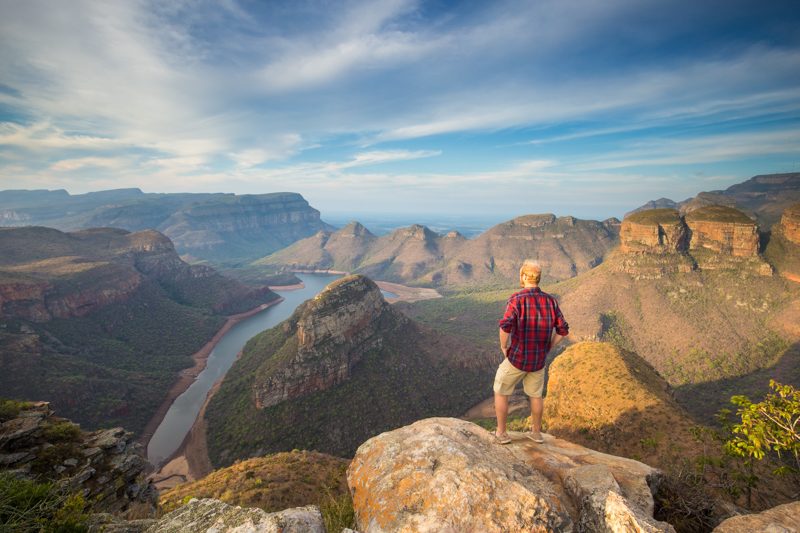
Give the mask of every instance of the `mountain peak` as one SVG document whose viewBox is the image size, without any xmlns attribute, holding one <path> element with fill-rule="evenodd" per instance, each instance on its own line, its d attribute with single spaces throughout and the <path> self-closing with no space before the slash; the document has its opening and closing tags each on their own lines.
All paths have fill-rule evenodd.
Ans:
<svg viewBox="0 0 800 533">
<path fill-rule="evenodd" d="M 353 368 L 369 350 L 379 345 L 381 341 L 379 330 L 382 323 L 381 318 L 390 309 L 376 284 L 366 276 L 352 275 L 340 279 L 327 286 L 323 291 L 300 307 L 289 320 L 286 327 L 290 333 L 293 328 L 295 335 L 278 351 L 283 357 L 277 368 L 270 368 L 270 374 L 257 381 L 254 392 L 257 408 L 263 409 L 311 392 L 328 389 L 348 379 Z"/>
<path fill-rule="evenodd" d="M 376 237 L 367 228 L 357 221 L 352 221 L 336 232 L 338 236 L 361 237 Z"/>
</svg>

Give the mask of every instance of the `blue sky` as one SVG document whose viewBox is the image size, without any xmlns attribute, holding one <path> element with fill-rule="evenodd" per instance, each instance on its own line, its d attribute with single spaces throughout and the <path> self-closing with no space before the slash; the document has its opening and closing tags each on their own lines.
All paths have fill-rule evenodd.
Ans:
<svg viewBox="0 0 800 533">
<path fill-rule="evenodd" d="M 590 218 L 618 216 L 648 200 L 664 196 L 680 200 L 704 190 L 721 189 L 760 173 L 800 171 L 800 12 L 796 2 L 599 0 L 422 2 L 406 0 L 368 1 L 80 1 L 0 0 L 0 188 L 65 188 L 73 193 L 134 186 L 149 192 L 214 191 L 245 193 L 297 191 L 324 213 L 446 214 L 504 218 L 541 211 Z"/>
</svg>

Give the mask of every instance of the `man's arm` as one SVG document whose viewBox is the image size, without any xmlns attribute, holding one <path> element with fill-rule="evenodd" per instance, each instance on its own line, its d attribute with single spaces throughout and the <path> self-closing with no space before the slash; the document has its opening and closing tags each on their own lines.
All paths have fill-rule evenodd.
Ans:
<svg viewBox="0 0 800 533">
<path fill-rule="evenodd" d="M 509 342 L 510 334 L 502 329 L 499 329 L 499 334 L 500 348 L 502 352 L 504 357 L 506 357 L 509 346 Z"/>
</svg>

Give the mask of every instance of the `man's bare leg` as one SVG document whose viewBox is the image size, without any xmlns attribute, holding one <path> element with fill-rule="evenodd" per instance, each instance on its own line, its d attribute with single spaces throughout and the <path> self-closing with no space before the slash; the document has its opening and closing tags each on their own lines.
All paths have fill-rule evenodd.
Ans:
<svg viewBox="0 0 800 533">
<path fill-rule="evenodd" d="M 543 398 L 538 398 L 530 397 L 531 417 L 531 432 L 536 433 L 541 432 L 542 419 L 543 411 Z M 499 427 L 499 421 L 498 424 Z"/>
<path fill-rule="evenodd" d="M 506 424 L 509 407 L 509 401 L 508 397 L 495 392 L 494 399 L 495 409 L 497 421 L 497 429 L 496 433 L 499 435 L 506 433 Z M 541 414 L 540 419 L 541 421 Z"/>
</svg>

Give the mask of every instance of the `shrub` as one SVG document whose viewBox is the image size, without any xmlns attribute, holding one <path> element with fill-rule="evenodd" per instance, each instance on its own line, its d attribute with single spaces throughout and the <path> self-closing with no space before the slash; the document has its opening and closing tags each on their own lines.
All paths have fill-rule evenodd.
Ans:
<svg viewBox="0 0 800 533">
<path fill-rule="evenodd" d="M 331 491 L 327 491 L 326 497 L 320 504 L 320 509 L 325 527 L 327 532 L 339 532 L 346 527 L 351 529 L 355 527 L 355 514 L 351 494 L 347 493 L 335 497 Z"/>
<path fill-rule="evenodd" d="M 44 438 L 50 442 L 76 442 L 81 437 L 81 431 L 79 426 L 68 421 L 62 421 L 49 426 L 44 430 L 43 434 Z"/>
<path fill-rule="evenodd" d="M 52 483 L 38 483 L 28 480 L 20 479 L 3 472 L 0 476 L 0 530 L 10 533 L 36 531 L 48 533 L 74 533 L 87 531 L 86 523 L 89 517 L 83 512 L 87 504 L 80 494 L 69 494 Z"/>
</svg>

